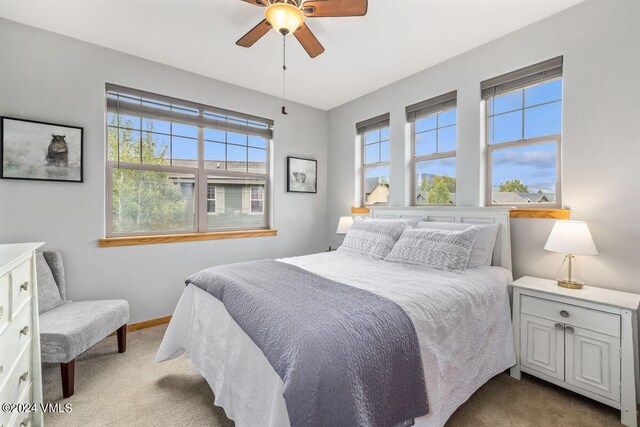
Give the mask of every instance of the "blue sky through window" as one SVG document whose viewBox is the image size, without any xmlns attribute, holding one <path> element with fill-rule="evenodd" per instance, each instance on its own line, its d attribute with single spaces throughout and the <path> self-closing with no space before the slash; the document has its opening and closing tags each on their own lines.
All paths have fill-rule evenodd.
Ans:
<svg viewBox="0 0 640 427">
<path fill-rule="evenodd" d="M 562 130 L 562 79 L 554 80 L 494 97 L 489 102 L 489 142 L 499 148 L 501 143 L 525 140 L 560 134 Z M 492 156 L 492 183 L 495 192 L 501 183 L 511 180 L 518 179 L 528 187 L 529 192 L 555 193 L 557 174 L 557 145 L 555 141 L 543 142 L 539 143 L 494 150 Z"/>
</svg>

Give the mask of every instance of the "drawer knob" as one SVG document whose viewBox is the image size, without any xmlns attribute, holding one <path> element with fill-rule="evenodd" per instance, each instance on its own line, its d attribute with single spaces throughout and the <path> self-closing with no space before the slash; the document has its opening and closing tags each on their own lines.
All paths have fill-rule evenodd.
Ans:
<svg viewBox="0 0 640 427">
<path fill-rule="evenodd" d="M 29 425 L 29 417 L 26 418 L 20 423 L 20 427 L 28 427 Z"/>
<path fill-rule="evenodd" d="M 28 370 L 27 372 L 24 372 L 20 377 L 20 381 L 27 381 L 29 374 Z"/>
<path fill-rule="evenodd" d="M 20 330 L 20 334 L 22 335 L 26 335 L 25 336 L 28 334 L 29 330 L 29 327 L 28 325 L 24 327 Z"/>
<path fill-rule="evenodd" d="M 560 315 L 565 318 L 569 317 L 569 313 L 565 310 L 561 310 L 563 311 L 560 311 Z"/>
<path fill-rule="evenodd" d="M 574 328 L 570 326 L 566 326 L 565 329 L 566 332 L 571 334 L 574 333 Z"/>
<path fill-rule="evenodd" d="M 28 290 L 28 284 L 29 284 L 28 282 L 24 282 L 20 287 L 21 290 L 26 291 Z"/>
<path fill-rule="evenodd" d="M 557 330 L 561 330 L 564 329 L 564 325 L 560 323 L 556 323 L 555 325 L 555 329 Z"/>
</svg>

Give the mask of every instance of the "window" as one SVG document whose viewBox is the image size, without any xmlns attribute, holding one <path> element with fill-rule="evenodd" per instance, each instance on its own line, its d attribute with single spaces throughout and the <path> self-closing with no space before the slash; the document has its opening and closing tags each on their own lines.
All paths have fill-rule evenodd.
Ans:
<svg viewBox="0 0 640 427">
<path fill-rule="evenodd" d="M 201 232 L 269 228 L 269 222 L 263 206 L 268 196 L 269 147 L 272 134 L 272 121 L 203 105 L 107 84 L 107 237 L 136 235 Z M 253 209 L 249 191 L 253 188 L 260 197 L 259 208 Z"/>
<path fill-rule="evenodd" d="M 486 112 L 487 170 L 487 205 L 503 205 L 526 206 L 536 205 L 561 206 L 560 182 L 562 113 L 562 58 L 560 57 L 481 83 Z"/>
<path fill-rule="evenodd" d="M 455 91 L 411 106 L 406 108 L 407 121 L 412 124 L 412 151 L 413 175 L 415 193 L 412 204 L 417 205 L 455 205 L 456 187 L 457 105 L 457 92 Z"/>
<path fill-rule="evenodd" d="M 251 214 L 259 213 L 263 213 L 264 209 L 264 192 L 262 187 L 251 187 L 250 192 Z"/>
<path fill-rule="evenodd" d="M 365 206 L 374 205 L 388 205 L 390 188 L 389 175 L 390 145 L 389 122 L 389 113 L 381 116 L 359 123 L 356 126 L 361 144 L 361 176 L 362 200 Z"/>
<path fill-rule="evenodd" d="M 216 213 L 216 187 L 215 185 L 211 185 L 209 184 L 207 188 L 207 212 L 211 214 L 212 213 Z"/>
</svg>

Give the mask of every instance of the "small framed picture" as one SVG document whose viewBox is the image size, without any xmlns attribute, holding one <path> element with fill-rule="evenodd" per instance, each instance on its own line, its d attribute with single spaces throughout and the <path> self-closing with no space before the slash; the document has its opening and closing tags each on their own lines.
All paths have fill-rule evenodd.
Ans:
<svg viewBox="0 0 640 427">
<path fill-rule="evenodd" d="M 317 193 L 317 160 L 306 159 L 289 156 L 287 158 L 287 174 L 288 178 L 287 183 L 287 192 Z"/>
<path fill-rule="evenodd" d="M 83 182 L 83 128 L 8 117 L 0 117 L 0 152 L 1 178 L 16 179 L 73 182 Z"/>
</svg>

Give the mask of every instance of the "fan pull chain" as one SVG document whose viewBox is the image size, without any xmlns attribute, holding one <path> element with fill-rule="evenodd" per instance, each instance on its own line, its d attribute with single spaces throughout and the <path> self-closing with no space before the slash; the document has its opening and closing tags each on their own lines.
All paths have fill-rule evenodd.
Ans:
<svg viewBox="0 0 640 427">
<path fill-rule="evenodd" d="M 282 66 L 283 72 L 283 83 L 282 108 L 281 112 L 283 115 L 287 115 L 286 106 L 285 101 L 286 103 L 286 68 L 286 35 L 283 35 L 283 68 Z"/>
</svg>

